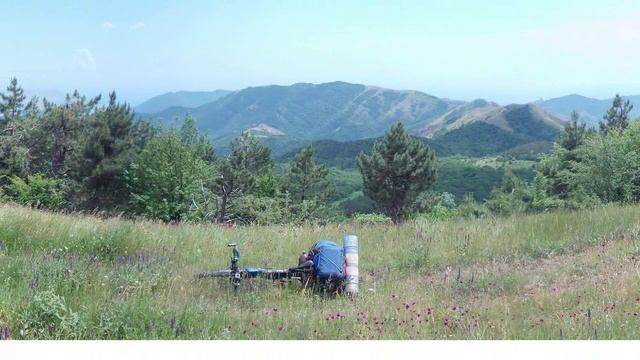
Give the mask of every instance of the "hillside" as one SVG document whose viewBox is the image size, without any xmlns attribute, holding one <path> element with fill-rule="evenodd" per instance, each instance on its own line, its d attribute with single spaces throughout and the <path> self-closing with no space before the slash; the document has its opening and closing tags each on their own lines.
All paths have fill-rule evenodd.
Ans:
<svg viewBox="0 0 640 360">
<path fill-rule="evenodd" d="M 640 338 L 640 284 L 637 273 L 640 207 L 634 206 L 471 220 L 412 221 L 400 226 L 345 223 L 338 226 L 313 226 L 225 227 L 197 224 L 164 225 L 147 221 L 103 220 L 85 216 L 57 214 L 0 204 L 0 273 L 5 281 L 0 282 L 0 328 L 8 339 L 398 339 L 632 339 Z M 272 281 L 260 279 L 244 280 L 239 295 L 234 295 L 227 280 L 194 279 L 194 273 L 228 268 L 228 242 L 238 242 L 241 253 L 240 266 L 294 266 L 300 252 L 321 238 L 340 241 L 345 234 L 359 235 L 360 291 L 356 302 L 340 296 L 334 299 L 311 295 L 294 282 L 285 286 L 273 286 Z"/>
<path fill-rule="evenodd" d="M 412 134 L 434 140 L 429 142 L 439 155 L 461 154 L 473 156 L 482 156 L 502 153 L 516 147 L 529 153 L 548 148 L 548 143 L 554 139 L 562 125 L 562 121 L 535 105 L 509 105 L 501 107 L 494 103 L 481 99 L 469 102 L 456 101 L 438 98 L 418 91 L 402 91 L 342 82 L 319 84 L 300 83 L 289 86 L 270 86 L 246 88 L 198 107 L 172 106 L 154 115 L 143 115 L 147 118 L 171 121 L 188 113 L 197 119 L 200 130 L 207 132 L 216 147 L 224 154 L 228 143 L 243 131 L 249 131 L 273 149 L 275 156 L 279 157 L 313 141 L 322 140 L 348 142 L 380 137 L 395 122 L 402 121 Z M 538 146 L 527 146 L 536 142 Z"/>
<path fill-rule="evenodd" d="M 462 107 L 450 111 L 424 127 L 414 130 L 414 135 L 430 138 L 434 138 L 479 122 L 483 123 L 515 135 L 540 140 L 553 141 L 564 125 L 563 121 L 555 116 L 548 113 L 536 105 L 530 104 L 521 105 L 513 104 L 501 107 L 493 103 L 489 103 L 483 100 L 477 100 Z"/>
<path fill-rule="evenodd" d="M 138 105 L 133 109 L 138 113 L 152 115 L 173 107 L 189 109 L 203 105 L 216 100 L 232 92 L 225 90 L 216 90 L 214 91 L 180 91 L 167 93 L 153 97 Z"/>
<path fill-rule="evenodd" d="M 580 117 L 588 126 L 593 127 L 597 126 L 605 113 L 611 106 L 613 99 L 605 99 L 603 100 L 591 98 L 575 94 L 565 96 L 536 102 L 535 104 L 548 111 L 566 120 L 568 120 L 572 111 L 577 111 Z M 634 118 L 640 116 L 640 95 L 634 96 L 623 96 L 624 99 L 629 99 L 634 106 L 631 115 Z"/>
<path fill-rule="evenodd" d="M 479 121 L 483 121 L 499 112 L 501 108 L 497 104 L 481 99 L 479 99 L 472 102 L 463 104 L 438 117 L 434 121 L 427 125 L 414 130 L 413 134 L 420 137 L 433 138 L 451 131 L 473 122 Z"/>
<path fill-rule="evenodd" d="M 437 120 L 444 127 L 438 128 L 430 125 L 424 128 L 415 130 L 413 134 L 426 137 L 416 137 L 432 148 L 437 156 L 462 155 L 474 157 L 503 154 L 520 157 L 532 157 L 549 149 L 563 127 L 563 121 L 546 113 L 536 106 L 529 105 L 510 105 L 503 107 L 489 105 L 490 111 L 484 106 L 472 108 L 471 112 L 481 111 L 484 115 L 480 117 L 470 118 L 466 112 L 461 112 L 448 123 L 442 121 L 442 117 Z M 334 166 L 343 167 L 355 167 L 355 158 L 361 152 L 369 153 L 374 143 L 378 138 L 342 142 L 331 140 L 322 140 L 313 142 L 318 160 Z M 296 148 L 285 152 L 279 151 L 274 153 L 279 160 L 290 160 L 300 149 Z"/>
<path fill-rule="evenodd" d="M 304 140 L 332 139 L 337 140 L 353 140 L 379 136 L 394 123 L 401 120 L 411 129 L 424 125 L 464 102 L 441 99 L 416 91 L 402 91 L 342 82 L 315 84 L 300 83 L 289 86 L 276 86 L 252 87 L 238 91 L 218 100 L 193 109 L 175 108 L 158 113 L 152 118 L 172 119 L 177 116 L 182 116 L 189 112 L 198 122 L 201 129 L 207 131 L 214 140 L 237 135 L 245 130 L 259 126 L 267 126 L 274 131 Z"/>
</svg>

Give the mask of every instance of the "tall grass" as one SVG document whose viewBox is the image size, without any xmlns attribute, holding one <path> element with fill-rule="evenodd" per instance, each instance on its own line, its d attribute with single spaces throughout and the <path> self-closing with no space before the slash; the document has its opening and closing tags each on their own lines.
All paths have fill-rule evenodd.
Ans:
<svg viewBox="0 0 640 360">
<path fill-rule="evenodd" d="M 581 338 L 640 338 L 640 279 L 638 273 L 640 250 L 640 207 L 604 207 L 588 211 L 551 213 L 495 219 L 408 222 L 402 226 L 341 224 L 318 226 L 278 226 L 229 228 L 195 224 L 167 225 L 148 221 L 102 220 L 94 218 L 37 211 L 9 205 L 0 205 L 0 335 L 7 330 L 10 338 L 244 339 L 431 338 L 493 339 L 498 338 L 561 338 Z M 244 281 L 240 296 L 234 296 L 225 281 L 195 279 L 194 273 L 228 267 L 228 242 L 240 244 L 242 265 L 288 267 L 296 263 L 298 253 L 320 239 L 340 240 L 346 234 L 357 234 L 360 240 L 361 293 L 356 301 L 304 292 L 297 286 L 279 286 L 265 280 Z"/>
</svg>

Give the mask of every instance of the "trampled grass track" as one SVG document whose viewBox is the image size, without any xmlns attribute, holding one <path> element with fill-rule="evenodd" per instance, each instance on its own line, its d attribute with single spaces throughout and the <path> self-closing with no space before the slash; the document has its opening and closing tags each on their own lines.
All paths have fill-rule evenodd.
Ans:
<svg viewBox="0 0 640 360">
<path fill-rule="evenodd" d="M 11 338 L 251 339 L 640 339 L 640 207 L 605 207 L 587 211 L 551 213 L 493 219 L 410 222 L 398 227 L 337 224 L 322 226 L 281 226 L 226 228 L 209 225 L 166 225 L 146 221 L 104 220 L 88 217 L 42 212 L 4 204 L 0 208 L 0 329 Z M 241 263 L 247 265 L 287 267 L 295 263 L 299 252 L 321 238 L 339 240 L 350 232 L 360 237 L 361 292 L 356 302 L 301 293 L 297 286 L 279 288 L 266 281 L 246 282 L 242 294 L 234 298 L 225 282 L 193 279 L 196 272 L 227 267 L 228 256 L 227 242 L 239 242 L 242 254 Z M 36 295 L 45 293 L 64 298 L 64 315 L 75 320 L 38 330 L 30 319 Z"/>
</svg>

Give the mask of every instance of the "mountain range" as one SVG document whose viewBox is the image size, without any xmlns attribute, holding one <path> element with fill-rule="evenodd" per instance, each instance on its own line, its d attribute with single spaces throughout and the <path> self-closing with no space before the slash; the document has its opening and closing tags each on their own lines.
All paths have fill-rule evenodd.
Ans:
<svg viewBox="0 0 640 360">
<path fill-rule="evenodd" d="M 412 136 L 423 138 L 440 154 L 461 154 L 476 156 L 503 153 L 529 153 L 547 150 L 558 134 L 572 110 L 577 110 L 589 125 L 595 125 L 612 102 L 605 100 L 598 100 L 574 95 L 526 104 L 512 104 L 504 106 L 482 99 L 469 102 L 440 98 L 415 90 L 396 90 L 339 81 L 319 84 L 299 83 L 288 86 L 274 85 L 248 88 L 236 91 L 190 92 L 169 93 L 150 99 L 134 109 L 144 118 L 168 122 L 189 114 L 195 118 L 200 129 L 207 133 L 216 147 L 223 150 L 232 138 L 247 130 L 273 149 L 276 156 L 282 156 L 306 143 L 323 140 L 338 142 L 359 148 L 359 142 L 379 137 L 395 122 L 402 121 Z M 634 114 L 640 110 L 640 97 L 629 97 L 633 102 L 638 101 Z"/>
<path fill-rule="evenodd" d="M 379 136 L 395 122 L 401 119 L 410 130 L 428 124 L 434 119 L 465 102 L 442 99 L 417 91 L 400 91 L 343 82 L 333 82 L 321 84 L 300 83 L 289 86 L 276 86 L 252 87 L 231 93 L 217 100 L 195 108 L 171 107 L 153 115 L 154 117 L 169 120 L 190 113 L 199 123 L 202 129 L 210 133 L 212 139 L 237 135 L 248 129 L 254 129 L 266 136 L 286 136 L 303 140 L 331 139 L 340 140 L 353 140 Z"/>
<path fill-rule="evenodd" d="M 571 112 L 575 110 L 578 114 L 581 120 L 591 127 L 595 127 L 602 119 L 604 114 L 612 105 L 613 99 L 607 99 L 603 100 L 591 98 L 575 94 L 565 96 L 536 102 L 534 103 L 547 111 L 561 118 L 566 120 L 570 119 Z M 630 114 L 632 118 L 636 118 L 640 116 L 640 94 L 633 96 L 623 96 L 623 99 L 630 101 L 634 106 Z"/>
</svg>

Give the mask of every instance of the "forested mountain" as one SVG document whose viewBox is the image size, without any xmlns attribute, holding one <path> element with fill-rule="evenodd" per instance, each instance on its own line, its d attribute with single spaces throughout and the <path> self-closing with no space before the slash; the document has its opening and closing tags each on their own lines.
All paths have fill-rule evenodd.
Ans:
<svg viewBox="0 0 640 360">
<path fill-rule="evenodd" d="M 486 115 L 469 120 L 465 113 L 460 115 L 465 121 L 452 122 L 434 132 L 435 136 L 431 138 L 424 137 L 425 133 L 418 130 L 414 135 L 424 135 L 420 139 L 432 148 L 438 156 L 463 155 L 476 157 L 490 155 L 505 154 L 519 156 L 530 154 L 534 155 L 549 149 L 551 145 L 562 129 L 563 122 L 556 118 L 545 113 L 535 105 L 510 105 L 503 107 L 492 105 L 495 109 L 485 113 L 483 107 L 478 108 Z M 352 167 L 355 163 L 355 157 L 361 152 L 369 152 L 377 138 L 343 142 L 332 140 L 321 140 L 313 143 L 318 160 L 334 166 L 343 167 Z M 300 149 L 294 149 L 280 156 L 283 160 L 292 158 Z"/>
<path fill-rule="evenodd" d="M 243 131 L 253 128 L 270 129 L 271 135 L 286 136 L 307 140 L 329 139 L 342 140 L 354 140 L 379 136 L 395 122 L 403 121 L 408 129 L 414 129 L 428 124 L 442 114 L 465 102 L 442 99 L 417 91 L 400 91 L 343 82 L 334 82 L 321 84 L 300 83 L 289 86 L 276 86 L 252 87 L 232 93 L 218 100 L 193 109 L 179 108 L 171 108 L 152 116 L 166 121 L 190 113 L 198 122 L 200 129 L 209 133 L 213 140 L 237 135 Z"/>
<path fill-rule="evenodd" d="M 223 152 L 231 139 L 247 130 L 273 149 L 276 156 L 281 156 L 311 141 L 325 140 L 349 142 L 380 137 L 394 122 L 401 121 L 413 136 L 431 138 L 430 144 L 441 154 L 461 154 L 479 156 L 501 153 L 517 147 L 519 152 L 546 150 L 562 127 L 562 121 L 536 105 L 508 105 L 503 107 L 483 99 L 467 102 L 439 98 L 417 91 L 402 91 L 342 82 L 319 84 L 300 83 L 289 86 L 267 86 L 246 88 L 197 107 L 173 106 L 155 114 L 144 114 L 146 118 L 170 122 L 174 119 L 189 114 L 196 119 L 199 129 L 207 133 L 215 146 Z"/>
</svg>

